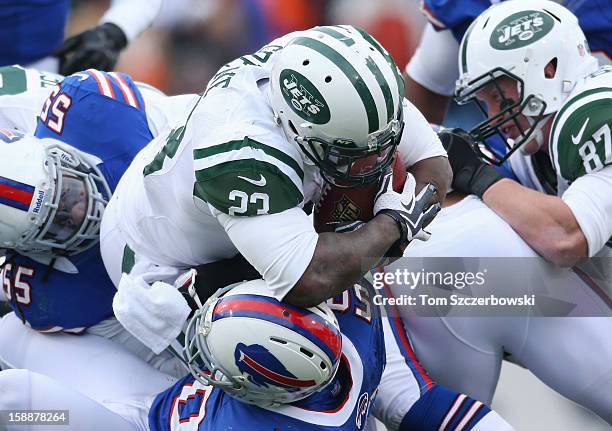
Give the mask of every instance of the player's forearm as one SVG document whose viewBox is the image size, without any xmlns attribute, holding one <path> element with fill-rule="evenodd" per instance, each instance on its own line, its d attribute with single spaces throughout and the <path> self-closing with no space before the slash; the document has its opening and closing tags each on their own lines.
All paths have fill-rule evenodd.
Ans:
<svg viewBox="0 0 612 431">
<path fill-rule="evenodd" d="M 445 198 L 446 192 L 450 187 L 452 179 L 452 170 L 447 157 L 441 156 L 424 159 L 416 163 L 406 170 L 413 174 L 417 182 L 416 190 L 417 194 L 422 188 L 428 184 L 433 184 L 438 192 L 434 195 L 434 199 L 431 203 L 440 202 L 438 203 L 443 204 Z"/>
<path fill-rule="evenodd" d="M 561 198 L 544 194 L 527 188 L 509 179 L 504 179 L 491 186 L 483 195 L 483 201 L 509 224 L 535 251 L 548 260 L 562 266 L 571 266 L 581 259 L 587 257 L 588 253 L 587 241 L 570 209 Z"/>
<path fill-rule="evenodd" d="M 101 23 L 110 22 L 120 27 L 124 33 L 128 41 L 131 41 L 149 27 L 158 14 L 162 5 L 162 0 L 113 0 L 110 7 L 101 19 Z"/>
<path fill-rule="evenodd" d="M 307 307 L 316 305 L 342 292 L 353 285 L 371 266 L 375 264 L 400 237 L 399 230 L 395 221 L 384 215 L 379 215 L 356 231 L 347 233 L 321 233 L 319 237 L 313 258 L 299 281 L 285 297 L 284 300 L 298 306 Z"/>
<path fill-rule="evenodd" d="M 443 121 L 450 102 L 450 97 L 438 94 L 431 91 L 415 81 L 404 72 L 405 90 L 405 95 L 408 100 L 414 104 L 430 123 L 437 124 L 442 124 Z"/>
</svg>

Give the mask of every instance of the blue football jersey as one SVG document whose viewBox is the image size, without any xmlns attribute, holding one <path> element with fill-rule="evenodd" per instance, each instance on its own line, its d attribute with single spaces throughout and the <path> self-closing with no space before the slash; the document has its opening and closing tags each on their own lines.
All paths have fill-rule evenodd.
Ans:
<svg viewBox="0 0 612 431">
<path fill-rule="evenodd" d="M 142 95 L 129 76 L 119 73 L 107 73 L 91 70 L 69 76 L 56 86 L 42 108 L 35 133 L 38 138 L 51 137 L 64 142 L 82 151 L 96 156 L 103 161 L 98 167 L 104 175 L 112 192 L 136 154 L 153 138 L 148 126 Z M 14 311 L 34 328 L 41 331 L 60 331 L 79 332 L 112 315 L 112 299 L 116 290 L 105 270 L 98 245 L 90 249 L 70 257 L 71 267 L 50 270 L 46 262 L 41 263 L 20 255 L 13 256 L 4 267 L 1 276 L 4 291 Z"/>
<path fill-rule="evenodd" d="M 604 52 L 610 57 L 612 53 L 612 33 L 609 28 L 612 21 L 612 3 L 608 0 L 599 0 L 579 1 L 565 0 L 560 2 L 576 15 L 592 50 Z M 460 1 L 436 0 L 422 0 L 422 9 L 432 24 L 438 29 L 450 29 L 458 41 L 460 41 L 471 22 L 493 3 L 489 0 L 464 0 Z"/>
<path fill-rule="evenodd" d="M 338 320 L 343 337 L 341 365 L 335 377 L 324 389 L 301 401 L 273 408 L 263 408 L 243 403 L 225 394 L 222 390 L 202 384 L 189 375 L 155 398 L 149 413 L 149 426 L 152 431 L 175 431 L 184 430 L 217 431 L 248 429 L 254 431 L 290 431 L 297 430 L 336 431 L 363 430 L 385 366 L 385 346 L 380 311 L 371 301 L 374 293 L 370 284 L 363 280 L 355 287 L 328 301 Z"/>
<path fill-rule="evenodd" d="M 70 11 L 71 4 L 70 0 L 1 0 L 0 5 L 0 20 L 3 24 L 0 28 L 0 45 L 2 49 L 0 53 L 0 66 L 19 64 L 25 65 L 49 56 L 62 43 L 64 36 L 64 31 Z"/>
</svg>

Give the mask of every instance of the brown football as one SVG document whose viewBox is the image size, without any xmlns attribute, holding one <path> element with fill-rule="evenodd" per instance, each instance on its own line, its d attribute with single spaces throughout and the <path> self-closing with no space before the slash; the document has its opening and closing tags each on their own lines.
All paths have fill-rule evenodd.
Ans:
<svg viewBox="0 0 612 431">
<path fill-rule="evenodd" d="M 314 227 L 317 232 L 328 232 L 334 230 L 334 224 L 338 222 L 348 222 L 358 220 L 366 222 L 373 218 L 373 213 L 374 199 L 378 189 L 378 183 L 374 183 L 352 188 L 342 188 L 326 183 L 324 187 L 319 200 L 316 204 L 314 210 Z M 406 169 L 404 164 L 398 154 L 395 159 L 392 165 L 393 173 L 393 189 L 400 192 L 406 179 Z"/>
</svg>

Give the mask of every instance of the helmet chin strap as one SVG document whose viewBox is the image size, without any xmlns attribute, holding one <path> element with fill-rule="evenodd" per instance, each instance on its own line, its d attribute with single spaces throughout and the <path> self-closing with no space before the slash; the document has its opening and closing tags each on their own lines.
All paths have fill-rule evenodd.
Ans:
<svg viewBox="0 0 612 431">
<path fill-rule="evenodd" d="M 527 142 L 535 141 L 537 145 L 537 149 L 540 150 L 544 144 L 544 136 L 543 129 L 551 115 L 551 113 L 542 117 L 540 121 L 536 124 L 535 120 L 532 117 L 524 116 L 532 127 L 535 123 L 535 128 L 532 133 L 532 137 Z M 523 154 L 527 154 L 525 151 L 526 143 L 520 146 L 520 150 Z"/>
</svg>

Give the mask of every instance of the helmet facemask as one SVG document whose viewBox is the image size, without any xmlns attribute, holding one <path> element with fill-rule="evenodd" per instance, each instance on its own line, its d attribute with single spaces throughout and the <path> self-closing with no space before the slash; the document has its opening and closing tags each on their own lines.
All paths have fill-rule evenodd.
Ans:
<svg viewBox="0 0 612 431">
<path fill-rule="evenodd" d="M 495 165 L 501 165 L 516 151 L 529 141 L 537 136 L 546 117 L 545 113 L 547 105 L 545 101 L 532 94 L 524 96 L 524 80 L 503 68 L 498 67 L 468 82 L 458 82 L 455 100 L 460 104 L 476 103 L 480 111 L 484 114 L 485 120 L 473 127 L 469 132 L 474 139 L 486 149 L 486 152 L 479 148 L 481 156 L 489 162 Z M 512 98 L 505 94 L 504 90 L 499 82 L 501 79 L 510 80 L 516 84 L 518 97 Z M 487 104 L 483 100 L 483 94 L 487 94 L 489 99 L 494 99 L 494 103 L 499 104 L 499 111 L 494 115 L 489 117 Z M 518 132 L 518 136 L 510 139 L 503 130 L 513 126 Z M 503 149 L 499 149 L 499 142 L 503 142 Z M 521 123 L 522 118 L 526 119 L 527 125 Z"/>
<path fill-rule="evenodd" d="M 495 155 L 483 155 L 488 160 L 497 165 L 502 163 L 520 147 L 526 153 L 532 153 L 544 143 L 544 127 L 550 123 L 545 119 L 559 111 L 577 84 L 589 73 L 597 69 L 597 61 L 590 53 L 586 39 L 575 15 L 558 2 L 547 0 L 533 0 L 529 2 L 513 1 L 496 3 L 475 19 L 465 33 L 459 47 L 458 64 L 460 75 L 456 88 L 456 100 L 461 104 L 471 100 L 488 85 L 494 85 L 493 80 L 513 81 L 519 92 L 511 91 L 512 99 L 501 91 L 497 103 L 503 103 L 499 110 L 491 109 L 492 117 L 472 128 L 471 133 L 477 140 L 484 140 L 484 146 Z M 502 85 L 507 92 L 510 87 Z"/>
<path fill-rule="evenodd" d="M 382 172 L 391 165 L 398 145 L 401 139 L 404 125 L 402 115 L 402 109 L 399 108 L 399 119 L 392 120 L 385 129 L 369 136 L 367 147 L 359 147 L 352 141 L 348 139 L 336 139 L 329 141 L 320 138 L 296 136 L 295 140 L 304 154 L 313 164 L 319 168 L 323 179 L 329 183 L 341 188 L 350 188 L 378 181 Z"/>
<path fill-rule="evenodd" d="M 99 239 L 99 232 L 103 211 L 111 195 L 110 189 L 104 177 L 95 164 L 89 161 L 75 149 L 59 143 L 53 143 L 46 147 L 45 168 L 49 174 L 48 184 L 43 184 L 48 196 L 42 204 L 39 216 L 32 216 L 32 221 L 37 227 L 24 236 L 14 249 L 26 253 L 42 253 L 50 251 L 57 255 L 72 255 L 83 251 L 95 245 Z"/>
<path fill-rule="evenodd" d="M 243 374 L 240 369 L 232 369 L 233 365 L 225 355 L 224 360 L 229 363 L 221 363 L 219 341 L 223 344 L 223 349 L 233 346 L 237 337 L 244 339 L 242 335 L 235 334 L 221 335 L 219 328 L 213 325 L 220 325 L 214 316 L 218 306 L 223 307 L 227 300 L 232 301 L 230 291 L 238 289 L 246 283 L 242 282 L 220 289 L 195 311 L 186 326 L 183 348 L 180 354 L 170 349 L 187 368 L 195 379 L 203 385 L 217 387 L 240 401 L 265 407 L 289 403 L 303 399 L 326 386 L 335 376 L 340 362 L 339 357 L 334 361 L 330 362 L 316 354 L 300 348 L 299 350 L 308 353 L 314 358 L 319 358 L 321 366 L 326 372 L 328 378 L 313 385 L 301 387 L 262 385 L 252 380 L 249 374 Z M 258 332 L 258 344 L 265 345 L 271 343 L 282 344 L 282 349 L 288 349 L 294 342 L 290 339 L 285 339 L 282 332 L 268 332 Z M 240 325 L 245 325 L 244 317 L 233 317 L 230 314 L 229 319 L 237 319 Z M 332 317 L 337 328 L 337 322 L 330 309 L 326 310 Z M 257 294 L 247 295 L 245 299 L 263 296 Z M 323 304 L 314 308 L 325 313 L 321 308 Z M 310 307 L 306 312 L 314 310 Z M 239 298 L 246 296 L 238 294 Z M 232 357 L 232 363 L 236 358 Z"/>
</svg>

